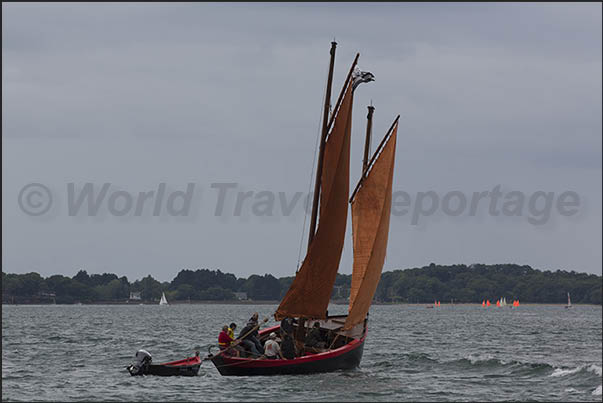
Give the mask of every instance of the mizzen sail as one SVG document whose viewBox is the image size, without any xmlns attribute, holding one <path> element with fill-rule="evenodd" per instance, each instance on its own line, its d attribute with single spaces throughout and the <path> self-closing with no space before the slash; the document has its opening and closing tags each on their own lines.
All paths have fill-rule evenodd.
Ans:
<svg viewBox="0 0 603 403">
<path fill-rule="evenodd" d="M 350 297 L 349 313 L 343 328 L 348 329 L 364 320 L 369 309 L 380 278 L 386 254 L 388 239 L 392 193 L 392 186 L 398 123 L 397 118 L 389 133 L 389 138 L 384 138 L 385 143 L 376 152 L 373 158 L 374 162 L 362 179 L 361 185 L 354 194 L 352 200 L 352 214 L 354 258 Z"/>
<path fill-rule="evenodd" d="M 353 96 L 351 80 L 347 80 L 343 98 L 325 145 L 321 186 L 319 224 L 303 263 L 287 293 L 284 297 L 275 314 L 275 319 L 280 320 L 285 317 L 325 318 L 329 302 L 339 265 L 345 237 L 348 206 L 349 180 L 350 139 Z"/>
</svg>

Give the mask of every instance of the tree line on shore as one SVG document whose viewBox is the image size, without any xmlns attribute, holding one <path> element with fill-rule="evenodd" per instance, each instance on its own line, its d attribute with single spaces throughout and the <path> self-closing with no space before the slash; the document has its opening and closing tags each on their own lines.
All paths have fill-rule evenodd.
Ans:
<svg viewBox="0 0 603 403">
<path fill-rule="evenodd" d="M 515 264 L 431 265 L 425 267 L 383 272 L 375 296 L 375 302 L 431 303 L 435 300 L 459 303 L 473 303 L 488 299 L 492 301 L 504 297 L 508 300 L 518 299 L 525 303 L 566 303 L 568 291 L 574 303 L 602 304 L 603 277 L 592 274 L 563 271 L 543 271 Z M 124 302 L 130 299 L 132 293 L 138 293 L 142 302 L 158 301 L 164 291 L 169 301 L 203 300 L 208 301 L 226 301 L 241 298 L 234 293 L 245 293 L 245 297 L 251 300 L 280 300 L 288 289 L 294 277 L 277 278 L 269 274 L 237 278 L 234 274 L 224 273 L 219 270 L 200 269 L 194 270 L 182 269 L 171 282 L 160 282 L 149 275 L 131 283 L 126 276 L 119 277 L 113 273 L 89 274 L 83 269 L 72 277 L 57 275 L 44 278 L 37 273 L 13 274 L 2 273 L 2 303 L 65 303 Z M 331 300 L 346 300 L 350 295 L 351 275 L 337 274 Z"/>
</svg>

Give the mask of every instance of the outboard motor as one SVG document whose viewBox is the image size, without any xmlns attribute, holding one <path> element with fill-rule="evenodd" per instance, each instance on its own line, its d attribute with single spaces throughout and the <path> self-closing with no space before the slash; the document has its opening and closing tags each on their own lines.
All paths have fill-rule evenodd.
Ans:
<svg viewBox="0 0 603 403">
<path fill-rule="evenodd" d="M 148 368 L 152 361 L 152 356 L 147 350 L 141 349 L 136 352 L 135 356 L 136 362 L 127 367 L 128 370 L 132 376 L 139 375 L 143 375 L 148 372 Z"/>
</svg>

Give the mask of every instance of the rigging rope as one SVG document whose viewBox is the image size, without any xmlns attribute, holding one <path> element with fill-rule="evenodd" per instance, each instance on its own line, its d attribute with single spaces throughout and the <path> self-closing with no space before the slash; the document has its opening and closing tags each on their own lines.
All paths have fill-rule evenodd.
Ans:
<svg viewBox="0 0 603 403">
<path fill-rule="evenodd" d="M 300 265 L 302 249 L 304 238 L 305 227 L 307 219 L 307 206 L 310 200 L 310 193 L 313 182 L 314 171 L 316 163 L 317 153 L 318 148 L 321 137 L 321 124 L 323 116 L 323 108 L 321 104 L 321 111 L 319 114 L 318 126 L 313 159 L 311 171 L 307 194 L 306 202 L 304 212 L 304 220 L 301 233 L 296 272 L 297 275 Z M 326 83 L 323 92 L 322 100 L 326 102 Z M 331 109 L 331 105 L 329 105 L 329 110 Z"/>
</svg>

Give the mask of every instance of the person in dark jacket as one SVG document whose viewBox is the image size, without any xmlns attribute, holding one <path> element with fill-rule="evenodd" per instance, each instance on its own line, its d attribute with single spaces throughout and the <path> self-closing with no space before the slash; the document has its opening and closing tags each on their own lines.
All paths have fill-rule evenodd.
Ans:
<svg viewBox="0 0 603 403">
<path fill-rule="evenodd" d="M 293 335 L 294 328 L 293 327 L 293 319 L 289 317 L 287 317 L 282 320 L 280 325 L 281 335 L 284 336 L 284 334 L 288 334 Z"/>
<path fill-rule="evenodd" d="M 289 333 L 285 333 L 285 334 L 281 343 L 281 352 L 284 358 L 289 359 L 293 359 L 296 357 L 297 353 L 295 345 L 293 339 Z"/>
<path fill-rule="evenodd" d="M 262 355 L 264 351 L 263 347 L 258 338 L 259 336 L 258 327 L 259 329 L 258 318 L 258 313 L 256 312 L 250 319 L 247 323 L 245 327 L 240 331 L 238 338 L 242 340 L 242 344 L 252 352 L 256 356 Z"/>
<path fill-rule="evenodd" d="M 321 334 L 320 329 L 320 322 L 315 322 L 312 329 L 308 333 L 305 340 L 305 345 L 308 347 L 315 347 L 324 348 L 325 343 Z"/>
</svg>

